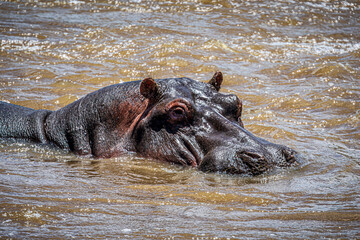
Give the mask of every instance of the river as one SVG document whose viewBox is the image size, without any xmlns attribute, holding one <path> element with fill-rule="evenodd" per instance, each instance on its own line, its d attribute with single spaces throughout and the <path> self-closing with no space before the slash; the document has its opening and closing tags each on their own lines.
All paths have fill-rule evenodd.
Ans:
<svg viewBox="0 0 360 240">
<path fill-rule="evenodd" d="M 243 101 L 243 120 L 245 127 L 259 137 L 294 148 L 303 155 L 304 163 L 296 169 L 279 170 L 274 173 L 251 178 L 216 173 L 212 174 L 143 158 L 133 154 L 107 159 L 80 157 L 63 150 L 22 141 L 0 140 L 0 239 L 358 239 L 360 235 L 360 140 L 360 4 L 358 0 L 283 0 L 279 1 L 243 0 L 169 0 L 95 1 L 72 0 L 68 1 L 18 0 L 14 1 L 0 1 L 0 100 L 32 108 L 56 110 L 93 91 L 112 84 L 146 78 L 188 77 L 201 81 L 209 80 L 217 69 L 224 73 L 224 83 L 221 91 L 237 94 Z"/>
</svg>

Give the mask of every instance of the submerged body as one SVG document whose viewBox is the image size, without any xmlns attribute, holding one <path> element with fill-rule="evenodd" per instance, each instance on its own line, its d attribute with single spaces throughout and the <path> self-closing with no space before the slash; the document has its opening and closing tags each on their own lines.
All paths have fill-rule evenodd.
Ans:
<svg viewBox="0 0 360 240">
<path fill-rule="evenodd" d="M 250 175 L 258 175 L 270 170 L 277 166 L 286 168 L 296 162 L 295 151 L 285 146 L 274 144 L 253 135 L 245 129 L 241 121 L 242 103 L 236 95 L 219 93 L 223 78 L 221 72 L 217 72 L 207 84 L 187 78 L 175 78 L 154 80 L 150 78 L 139 81 L 130 82 L 109 86 L 89 94 L 57 111 L 36 110 L 6 103 L 0 102 L 0 137 L 22 138 L 44 143 L 52 143 L 64 149 L 68 149 L 78 154 L 85 155 L 90 154 L 96 157 L 112 157 L 121 155 L 129 151 L 136 152 L 143 156 L 170 162 L 196 167 L 203 171 L 210 172 L 214 171 Z"/>
</svg>

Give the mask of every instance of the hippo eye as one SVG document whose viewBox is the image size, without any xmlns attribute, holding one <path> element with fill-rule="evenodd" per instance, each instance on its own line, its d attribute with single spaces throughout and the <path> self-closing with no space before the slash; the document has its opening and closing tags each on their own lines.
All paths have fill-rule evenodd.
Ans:
<svg viewBox="0 0 360 240">
<path fill-rule="evenodd" d="M 179 121 L 183 120 L 186 116 L 185 110 L 181 107 L 177 106 L 177 107 L 172 108 L 169 113 L 172 120 Z"/>
<path fill-rule="evenodd" d="M 185 112 L 185 110 L 183 108 L 179 107 L 178 107 L 177 108 L 173 110 L 173 113 L 177 116 L 183 116 Z"/>
<path fill-rule="evenodd" d="M 169 121 L 174 124 L 175 123 L 184 122 L 191 114 L 188 106 L 190 106 L 186 101 L 181 99 L 177 99 L 167 104 L 166 109 L 167 114 L 168 112 Z"/>
</svg>

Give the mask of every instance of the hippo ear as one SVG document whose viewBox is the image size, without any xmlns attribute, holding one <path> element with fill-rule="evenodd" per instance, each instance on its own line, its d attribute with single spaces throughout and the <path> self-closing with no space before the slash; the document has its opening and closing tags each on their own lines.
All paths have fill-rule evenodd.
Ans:
<svg viewBox="0 0 360 240">
<path fill-rule="evenodd" d="M 211 80 L 208 83 L 215 87 L 216 90 L 219 91 L 221 87 L 221 85 L 223 81 L 223 76 L 221 72 L 219 71 L 217 71 L 213 76 Z"/>
<path fill-rule="evenodd" d="M 159 93 L 159 87 L 157 83 L 151 78 L 147 78 L 143 80 L 142 81 L 140 85 L 140 92 L 145 98 L 152 99 L 156 98 Z"/>
</svg>

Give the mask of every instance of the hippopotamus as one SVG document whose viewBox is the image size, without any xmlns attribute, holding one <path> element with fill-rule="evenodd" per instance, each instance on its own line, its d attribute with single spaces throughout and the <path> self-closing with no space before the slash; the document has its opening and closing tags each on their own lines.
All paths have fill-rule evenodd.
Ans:
<svg viewBox="0 0 360 240">
<path fill-rule="evenodd" d="M 156 79 L 149 78 L 139 81 L 126 82 L 105 87 L 89 94 L 78 100 L 56 111 L 44 110 L 36 110 L 4 102 L 0 102 L 0 138 L 17 138 L 26 139 L 45 144 L 52 144 L 80 155 L 91 155 L 96 158 L 111 158 L 130 152 L 137 152 L 140 156 L 193 167 L 205 172 L 219 172 L 252 176 L 263 174 L 275 168 L 289 167 L 298 162 L 296 151 L 286 146 L 276 144 L 255 136 L 246 129 L 242 121 L 242 102 L 236 95 L 219 92 L 224 77 L 221 72 L 216 72 L 209 82 L 196 81 L 185 77 L 178 78 Z"/>
</svg>

